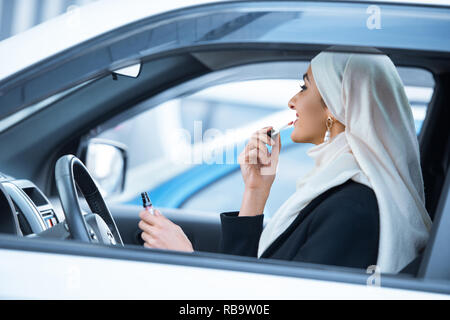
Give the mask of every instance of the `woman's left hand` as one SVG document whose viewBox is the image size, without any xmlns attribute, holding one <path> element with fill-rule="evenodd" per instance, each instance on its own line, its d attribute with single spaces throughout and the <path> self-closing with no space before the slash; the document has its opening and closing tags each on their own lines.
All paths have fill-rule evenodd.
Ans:
<svg viewBox="0 0 450 320">
<path fill-rule="evenodd" d="M 139 223 L 139 227 L 143 232 L 141 236 L 144 241 L 145 241 L 144 246 L 148 248 L 152 248 L 181 251 L 193 252 L 193 246 L 181 228 L 162 215 L 160 211 L 154 209 L 155 216 L 147 211 L 141 211 L 139 215 L 141 219 Z"/>
</svg>

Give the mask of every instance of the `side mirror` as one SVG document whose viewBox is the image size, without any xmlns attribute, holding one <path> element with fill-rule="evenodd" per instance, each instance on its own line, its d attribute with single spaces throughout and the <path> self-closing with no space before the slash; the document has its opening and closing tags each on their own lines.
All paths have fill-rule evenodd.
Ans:
<svg viewBox="0 0 450 320">
<path fill-rule="evenodd" d="M 136 78 L 140 75 L 142 67 L 142 65 L 140 62 L 138 63 L 124 68 L 113 70 L 113 75 L 120 75 L 132 78 Z"/>
<path fill-rule="evenodd" d="M 124 189 L 127 169 L 127 147 L 120 143 L 113 141 L 102 139 L 91 139 L 81 146 L 80 158 L 84 163 L 86 167 L 98 185 L 100 191 L 105 198 L 122 193 Z"/>
</svg>

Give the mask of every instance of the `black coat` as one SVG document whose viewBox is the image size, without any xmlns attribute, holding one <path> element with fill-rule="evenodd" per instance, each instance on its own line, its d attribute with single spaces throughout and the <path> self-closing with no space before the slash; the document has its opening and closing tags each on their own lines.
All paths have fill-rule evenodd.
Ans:
<svg viewBox="0 0 450 320">
<path fill-rule="evenodd" d="M 377 201 L 374 191 L 369 187 L 351 180 L 328 190 L 311 201 L 300 213 L 292 223 L 262 254 L 261 258 L 267 258 L 360 268 L 366 268 L 370 265 L 375 265 L 377 261 L 379 238 L 379 213 Z M 257 257 L 258 244 L 263 227 L 264 214 L 248 217 L 238 217 L 239 212 L 225 212 L 220 214 L 222 232 L 220 244 L 220 252 L 228 254 Z"/>
</svg>

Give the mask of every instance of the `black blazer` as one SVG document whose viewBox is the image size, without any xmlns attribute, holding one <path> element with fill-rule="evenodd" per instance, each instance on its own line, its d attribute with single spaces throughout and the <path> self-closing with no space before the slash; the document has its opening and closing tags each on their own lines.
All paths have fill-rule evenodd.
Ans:
<svg viewBox="0 0 450 320">
<path fill-rule="evenodd" d="M 292 223 L 262 254 L 261 258 L 279 259 L 366 269 L 369 265 L 375 265 L 377 261 L 379 238 L 379 213 L 377 201 L 374 191 L 369 187 L 351 180 L 328 190 L 311 201 L 300 213 Z M 257 257 L 258 244 L 263 227 L 263 214 L 250 217 L 238 217 L 239 211 L 220 213 L 221 227 L 220 252 L 228 254 Z"/>
</svg>

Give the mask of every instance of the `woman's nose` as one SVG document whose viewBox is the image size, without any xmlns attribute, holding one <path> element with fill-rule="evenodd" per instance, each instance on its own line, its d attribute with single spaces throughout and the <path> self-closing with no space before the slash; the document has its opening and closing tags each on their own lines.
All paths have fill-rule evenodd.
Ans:
<svg viewBox="0 0 450 320">
<path fill-rule="evenodd" d="M 292 98 L 288 103 L 288 107 L 293 110 L 295 110 L 295 106 Z"/>
</svg>

